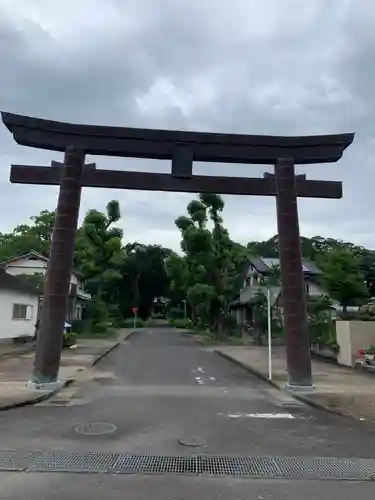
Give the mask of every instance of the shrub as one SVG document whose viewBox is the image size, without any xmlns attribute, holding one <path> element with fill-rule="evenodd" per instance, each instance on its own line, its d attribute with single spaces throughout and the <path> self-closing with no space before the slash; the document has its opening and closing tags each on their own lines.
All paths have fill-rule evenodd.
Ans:
<svg viewBox="0 0 375 500">
<path fill-rule="evenodd" d="M 134 328 L 134 318 L 126 318 L 126 319 L 122 321 L 122 327 L 125 328 Z M 136 323 L 136 328 L 141 328 L 145 326 L 146 324 L 146 322 L 141 318 L 137 318 Z"/>
<path fill-rule="evenodd" d="M 93 323 L 91 327 L 91 331 L 94 333 L 103 333 L 107 331 L 108 327 L 108 322 L 99 322 L 97 323 Z"/>
<path fill-rule="evenodd" d="M 192 321 L 188 319 L 173 319 L 169 321 L 170 326 L 181 329 L 192 329 L 193 325 L 192 326 Z"/>
<path fill-rule="evenodd" d="M 78 320 L 78 319 L 72 321 L 72 328 L 71 326 L 72 331 L 73 331 L 79 334 L 80 333 L 84 332 L 86 329 L 86 323 L 88 323 L 84 320 Z"/>
<path fill-rule="evenodd" d="M 168 319 L 184 319 L 184 310 L 176 307 L 172 308 L 171 308 L 168 313 Z"/>
<path fill-rule="evenodd" d="M 63 337 L 63 348 L 67 348 L 72 346 L 76 344 L 77 342 L 77 334 L 74 332 L 64 332 Z"/>
<path fill-rule="evenodd" d="M 123 321 L 123 317 L 120 310 L 120 306 L 111 304 L 109 305 L 108 306 L 108 311 L 109 319 L 115 327 L 121 327 Z"/>
<path fill-rule="evenodd" d="M 165 314 L 161 313 L 155 313 L 152 315 L 152 319 L 165 319 Z"/>
<path fill-rule="evenodd" d="M 338 354 L 340 350 L 340 347 L 336 340 L 337 339 L 331 338 L 327 341 L 327 347 L 332 350 L 335 354 Z"/>
<path fill-rule="evenodd" d="M 238 324 L 235 317 L 234 316 L 230 314 L 226 314 L 221 318 L 223 329 L 226 334 L 231 335 L 236 334 L 239 328 L 238 329 Z"/>
<path fill-rule="evenodd" d="M 100 323 L 108 321 L 108 314 L 107 305 L 103 302 L 99 301 L 95 299 L 95 300 L 90 301 L 87 307 L 87 315 L 93 323 Z"/>
</svg>

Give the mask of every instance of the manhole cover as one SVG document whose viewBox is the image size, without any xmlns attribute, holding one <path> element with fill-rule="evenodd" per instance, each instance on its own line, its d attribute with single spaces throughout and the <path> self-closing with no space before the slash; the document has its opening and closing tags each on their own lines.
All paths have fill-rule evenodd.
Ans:
<svg viewBox="0 0 375 500">
<path fill-rule="evenodd" d="M 119 428 L 115 425 L 110 423 L 102 422 L 91 422 L 74 426 L 73 430 L 75 433 L 87 435 L 91 435 L 95 436 L 108 434 L 116 432 Z"/>
<path fill-rule="evenodd" d="M 194 436 L 188 436 L 190 437 L 179 438 L 179 443 L 184 446 L 195 447 L 205 446 L 208 442 L 206 440 L 200 437 Z"/>
</svg>

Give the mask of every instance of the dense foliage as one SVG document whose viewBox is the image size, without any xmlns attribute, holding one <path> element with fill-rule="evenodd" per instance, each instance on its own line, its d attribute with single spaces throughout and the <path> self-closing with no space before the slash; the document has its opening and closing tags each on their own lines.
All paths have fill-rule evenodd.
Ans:
<svg viewBox="0 0 375 500">
<path fill-rule="evenodd" d="M 223 329 L 225 318 L 228 312 L 228 303 L 239 290 L 242 284 L 242 271 L 246 262 L 247 252 L 245 248 L 231 240 L 228 231 L 223 225 L 223 221 L 221 215 L 224 208 L 224 202 L 220 196 L 213 194 L 201 194 L 198 200 L 191 201 L 187 207 L 187 214 L 176 219 L 175 223 L 181 233 L 181 243 L 182 255 L 172 254 L 166 261 L 166 268 L 171 281 L 171 291 L 179 297 L 184 297 L 188 304 L 192 321 L 195 326 L 214 330 L 220 335 Z"/>
<path fill-rule="evenodd" d="M 92 298 L 86 314 L 92 321 L 97 330 L 105 329 L 108 322 L 119 324 L 127 317 L 132 316 L 132 307 L 138 307 L 140 318 L 147 318 L 152 312 L 156 298 L 168 295 L 169 284 L 164 265 L 164 259 L 171 254 L 170 250 L 158 245 L 143 245 L 136 242 L 123 244 L 123 232 L 115 225 L 121 218 L 120 207 L 118 201 L 110 201 L 104 212 L 89 210 L 77 232 L 74 267 L 83 274 L 87 293 L 91 293 Z M 55 214 L 44 209 L 38 216 L 30 217 L 30 223 L 16 227 L 12 233 L 0 234 L 0 262 L 34 251 L 48 257 L 52 237 Z M 36 286 L 42 291 L 44 282 L 43 275 L 22 275 L 23 279 Z"/>
<path fill-rule="evenodd" d="M 162 318 L 167 307 L 171 310 L 171 319 L 177 324 L 183 324 L 213 331 L 220 335 L 232 327 L 233 319 L 228 313 L 228 305 L 239 292 L 242 284 L 248 256 L 278 257 L 278 240 L 277 235 L 265 241 L 251 241 L 245 246 L 233 241 L 223 223 L 224 200 L 216 194 L 202 194 L 188 204 L 186 213 L 177 218 L 175 223 L 181 235 L 181 252 L 177 253 L 167 248 L 152 244 L 147 245 L 129 240 L 118 226 L 121 216 L 119 203 L 114 200 L 109 203 L 104 211 L 90 210 L 86 215 L 77 233 L 75 258 L 75 266 L 84 276 L 87 290 L 93 297 L 87 313 L 99 330 L 108 322 L 121 323 L 132 316 L 132 307 L 137 306 L 140 318 L 147 319 L 153 313 Z M 375 252 L 348 242 L 317 236 L 312 238 L 301 237 L 301 244 L 303 257 L 316 263 L 322 271 L 321 283 L 332 299 L 340 303 L 344 310 L 350 305 L 361 305 L 370 303 L 370 297 L 375 296 Z M 54 212 L 43 210 L 40 214 L 31 217 L 29 223 L 18 226 L 10 233 L 0 233 L 0 262 L 34 250 L 48 258 L 55 216 Z M 43 289 L 43 276 L 37 275 L 24 278 Z M 264 329 L 264 316 L 265 306 L 263 298 L 259 303 L 259 323 Z M 320 304 L 309 307 L 311 313 L 322 310 Z M 279 283 L 280 277 L 275 269 L 274 284 Z M 323 319 L 319 316 L 314 327 Z"/>
</svg>

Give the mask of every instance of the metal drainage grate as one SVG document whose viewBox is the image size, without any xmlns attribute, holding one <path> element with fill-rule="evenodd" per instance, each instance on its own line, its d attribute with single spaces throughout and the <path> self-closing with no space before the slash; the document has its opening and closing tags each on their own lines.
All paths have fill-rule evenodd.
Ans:
<svg viewBox="0 0 375 500">
<path fill-rule="evenodd" d="M 13 451 L 0 451 L 0 470 L 5 471 L 62 472 L 87 473 L 136 474 L 149 474 L 153 473 L 166 474 L 172 473 L 217 476 L 230 476 L 260 478 L 267 478 L 357 480 L 373 480 L 375 476 L 375 459 L 318 458 L 300 457 L 252 457 L 246 456 L 194 455 L 171 456 L 157 455 L 131 455 L 118 453 L 100 452 L 86 452 L 36 451 L 25 453 L 21 453 Z"/>
<path fill-rule="evenodd" d="M 30 454 L 27 460 L 28 463 L 27 470 L 34 471 L 54 471 L 89 472 L 106 472 L 112 470 L 118 457 L 116 453 L 96 452 L 43 452 L 39 454 Z"/>
<path fill-rule="evenodd" d="M 17 470 L 17 454 L 15 451 L 11 450 L 9 451 L 1 451 L 0 454 L 0 470 Z"/>
<path fill-rule="evenodd" d="M 113 424 L 104 422 L 90 422 L 75 426 L 73 429 L 74 432 L 80 434 L 96 436 L 114 433 L 118 430 L 117 426 Z"/>
</svg>

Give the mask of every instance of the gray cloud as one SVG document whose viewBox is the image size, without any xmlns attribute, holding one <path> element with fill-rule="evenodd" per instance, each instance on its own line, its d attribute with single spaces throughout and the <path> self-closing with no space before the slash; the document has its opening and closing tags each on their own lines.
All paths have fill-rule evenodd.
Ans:
<svg viewBox="0 0 375 500">
<path fill-rule="evenodd" d="M 375 7 L 371 0 L 311 0 L 307 3 L 296 0 L 242 0 L 206 2 L 198 0 L 84 0 L 80 2 L 39 0 L 0 0 L 0 109 L 73 122 L 266 134 L 306 134 L 356 131 L 356 141 L 338 164 L 300 167 L 311 178 L 343 180 L 345 197 L 341 201 L 300 200 L 301 233 L 311 236 L 317 234 L 352 240 L 357 243 L 375 247 L 372 231 L 373 166 L 372 162 L 375 146 L 372 123 L 375 110 L 372 61 L 375 54 Z M 172 221 L 185 210 L 189 195 L 85 189 L 80 216 L 89 208 L 103 209 L 109 199 L 118 198 L 122 206 L 125 239 L 157 242 L 179 248 L 179 234 Z M 44 208 L 54 209 L 57 193 L 56 188 L 9 185 L 9 163 L 49 163 L 51 159 L 61 159 L 61 155 L 20 147 L 14 144 L 3 126 L 0 130 L 0 208 L 3 215 L 0 230 L 8 230 Z M 271 236 L 276 230 L 275 203 L 274 199 L 227 197 L 225 220 L 233 237 L 242 242 Z M 99 167 L 167 171 L 168 162 L 102 158 L 94 158 Z M 194 171 L 206 174 L 235 175 L 261 175 L 265 168 L 256 166 L 197 164 Z"/>
</svg>

